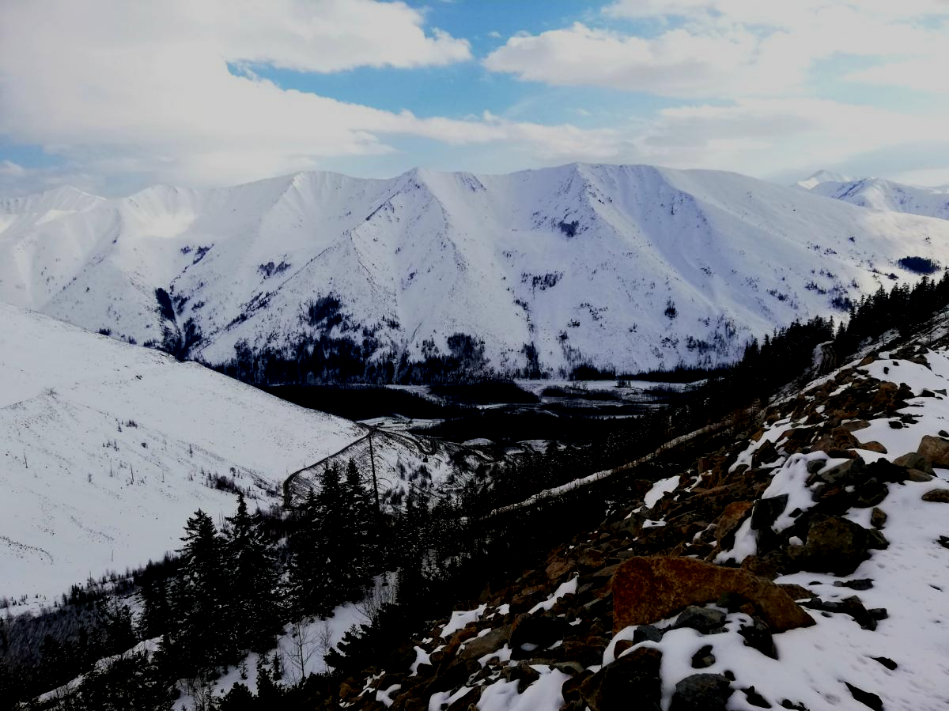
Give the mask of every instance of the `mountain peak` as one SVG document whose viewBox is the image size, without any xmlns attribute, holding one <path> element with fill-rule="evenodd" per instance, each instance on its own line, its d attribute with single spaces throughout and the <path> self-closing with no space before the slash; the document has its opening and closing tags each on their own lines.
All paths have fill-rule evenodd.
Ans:
<svg viewBox="0 0 949 711">
<path fill-rule="evenodd" d="M 795 184 L 809 191 L 818 185 L 825 183 L 841 183 L 852 182 L 853 178 L 837 172 L 824 169 L 820 169 L 814 173 L 805 180 L 799 181 Z"/>
</svg>

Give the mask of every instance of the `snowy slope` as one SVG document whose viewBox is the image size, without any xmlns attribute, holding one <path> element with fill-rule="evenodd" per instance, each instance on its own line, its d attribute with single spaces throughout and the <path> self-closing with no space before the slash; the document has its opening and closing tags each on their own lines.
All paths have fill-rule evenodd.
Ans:
<svg viewBox="0 0 949 711">
<path fill-rule="evenodd" d="M 816 194 L 844 201 L 862 207 L 932 217 L 949 220 L 949 186 L 933 187 L 914 186 L 876 178 L 869 178 L 856 180 L 821 171 L 806 181 L 802 181 L 797 184 Z"/>
<path fill-rule="evenodd" d="M 211 487 L 213 476 L 227 477 L 263 507 L 280 500 L 282 483 L 288 472 L 327 456 L 362 436 L 364 429 L 348 421 L 293 406 L 194 364 L 181 364 L 158 352 L 122 344 L 37 314 L 0 304 L 0 597 L 36 593 L 55 596 L 92 575 L 145 563 L 179 547 L 184 520 L 199 507 L 215 515 L 230 515 L 235 507 L 235 495 Z"/>
<path fill-rule="evenodd" d="M 685 363 L 717 363 L 737 357 L 747 339 L 799 318 L 840 313 L 835 308 L 895 277 L 918 279 L 896 266 L 900 257 L 918 256 L 949 264 L 949 226 L 943 221 L 889 212 L 882 214 L 732 173 L 670 170 L 644 166 L 572 165 L 491 177 L 415 170 L 389 180 L 362 180 L 329 173 L 302 173 L 225 189 L 195 190 L 159 186 L 123 199 L 99 201 L 87 210 L 33 212 L 0 230 L 0 300 L 31 308 L 92 330 L 109 327 L 115 336 L 161 341 L 163 328 L 180 329 L 190 317 L 205 337 L 192 354 L 217 364 L 233 357 L 235 345 L 244 340 L 254 349 L 289 347 L 322 329 L 302 317 L 307 303 L 332 294 L 339 298 L 344 322 L 327 333 L 334 338 L 347 337 L 376 355 L 421 357 L 423 341 L 430 339 L 445 354 L 447 337 L 459 331 L 484 340 L 492 368 L 508 371 L 525 366 L 524 346 L 533 345 L 544 368 L 556 375 L 584 361 L 629 372 Z M 154 294 L 157 287 L 171 294 L 178 313 L 164 322 Z"/>
</svg>

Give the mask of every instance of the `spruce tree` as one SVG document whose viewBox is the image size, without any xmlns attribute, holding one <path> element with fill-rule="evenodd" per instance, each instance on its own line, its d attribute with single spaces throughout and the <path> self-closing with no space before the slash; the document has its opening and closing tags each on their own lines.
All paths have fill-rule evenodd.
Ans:
<svg viewBox="0 0 949 711">
<path fill-rule="evenodd" d="M 234 516 L 227 518 L 228 526 L 225 544 L 228 580 L 227 616 L 229 625 L 236 631 L 235 640 L 238 648 L 261 651 L 271 647 L 281 627 L 277 585 L 279 574 L 274 547 L 265 537 L 259 512 L 255 517 L 249 514 L 243 494 L 239 494 L 238 507 Z"/>
<path fill-rule="evenodd" d="M 171 586 L 171 624 L 164 640 L 168 659 L 181 665 L 181 669 L 189 673 L 212 668 L 234 653 L 234 642 L 227 626 L 225 599 L 227 594 L 222 541 L 210 517 L 200 509 L 186 523 L 181 553 L 181 566 Z"/>
</svg>

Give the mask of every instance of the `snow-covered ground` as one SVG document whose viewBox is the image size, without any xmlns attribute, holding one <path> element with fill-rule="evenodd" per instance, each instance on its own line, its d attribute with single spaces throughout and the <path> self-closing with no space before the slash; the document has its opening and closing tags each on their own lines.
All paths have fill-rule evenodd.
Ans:
<svg viewBox="0 0 949 711">
<path fill-rule="evenodd" d="M 911 255 L 949 264 L 949 225 L 946 221 L 889 211 L 869 211 L 841 201 L 731 173 L 577 164 L 505 175 L 478 175 L 415 170 L 388 180 L 362 180 L 329 173 L 302 173 L 225 189 L 196 190 L 159 186 L 126 198 L 105 200 L 68 190 L 0 203 L 0 299 L 47 313 L 92 330 L 109 327 L 116 336 L 161 340 L 162 321 L 154 290 L 164 288 L 175 300 L 177 327 L 192 318 L 205 336 L 198 355 L 216 364 L 233 357 L 236 342 L 280 347 L 315 329 L 300 316 L 308 301 L 335 293 L 353 326 L 374 328 L 380 351 L 420 358 L 426 339 L 446 353 L 448 336 L 459 332 L 483 339 L 491 366 L 502 371 L 527 365 L 523 347 L 533 345 L 542 366 L 554 375 L 583 361 L 629 373 L 706 359 L 714 364 L 740 357 L 745 340 L 797 319 L 842 313 L 833 307 L 890 282 L 888 273 L 910 282 L 920 277 L 898 267 L 897 260 Z M 347 332 L 361 343 L 359 330 Z"/>
<path fill-rule="evenodd" d="M 933 481 L 888 484 L 888 495 L 878 507 L 887 515 L 883 532 L 890 545 L 884 550 L 876 550 L 846 579 L 872 581 L 872 587 L 858 593 L 865 608 L 885 608 L 889 616 L 873 631 L 861 628 L 844 615 L 813 615 L 817 625 L 775 636 L 781 663 L 749 652 L 737 638 L 716 643 L 714 653 L 720 662 L 706 671 L 734 670 L 739 682 L 753 683 L 758 692 L 770 698 L 797 698 L 810 708 L 866 709 L 845 692 L 841 679 L 881 697 L 886 710 L 949 709 L 949 636 L 945 633 L 949 620 L 949 553 L 938 541 L 949 533 L 947 504 L 922 501 L 922 496 L 932 489 L 949 489 L 949 470 L 936 468 Z M 934 397 L 913 397 L 902 411 L 918 419 L 897 429 L 890 426 L 891 418 L 870 419 L 870 426 L 854 432 L 861 442 L 877 441 L 888 451 L 884 454 L 857 448 L 858 454 L 867 462 L 885 459 L 891 461 L 904 454 L 916 451 L 922 437 L 949 429 L 949 400 L 938 394 Z M 916 394 L 949 388 L 949 352 L 942 350 L 926 354 L 930 368 L 883 353 L 879 359 L 860 370 L 880 380 L 907 384 Z M 821 451 L 806 455 L 795 454 L 774 463 L 775 475 L 763 498 L 788 494 L 789 502 L 772 527 L 777 531 L 794 523 L 787 512 L 813 506 L 812 487 L 806 485 L 808 460 L 827 458 Z M 841 578 L 826 574 L 803 572 L 779 577 L 775 582 L 802 585 L 825 601 L 839 601 L 855 593 L 839 585 Z M 673 644 L 663 639 L 664 660 L 684 668 L 703 641 L 681 631 Z M 750 529 L 749 518 L 737 533 L 734 547 L 718 557 L 740 561 L 756 552 L 755 535 Z M 773 442 L 790 426 L 788 420 L 779 420 L 741 454 L 734 466 L 750 463 L 752 454 L 767 442 Z M 844 517 L 870 529 L 870 508 L 851 508 Z M 873 657 L 884 657 L 897 663 L 896 669 L 886 669 Z M 825 470 L 845 460 L 827 460 Z"/>
<path fill-rule="evenodd" d="M 141 565 L 179 547 L 184 521 L 200 506 L 216 518 L 234 513 L 235 495 L 213 488 L 213 477 L 226 477 L 263 508 L 280 501 L 282 483 L 289 472 L 319 460 L 364 435 L 365 429 L 349 421 L 297 407 L 194 364 L 183 364 L 157 352 L 96 335 L 44 316 L 0 303 L 0 596 L 42 595 L 55 597 L 91 576 Z"/>
</svg>

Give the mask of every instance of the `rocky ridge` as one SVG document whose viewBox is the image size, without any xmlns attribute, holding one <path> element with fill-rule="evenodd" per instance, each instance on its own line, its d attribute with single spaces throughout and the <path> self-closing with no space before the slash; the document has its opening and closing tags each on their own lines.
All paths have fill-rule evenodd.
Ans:
<svg viewBox="0 0 949 711">
<path fill-rule="evenodd" d="M 489 590 L 408 641 L 385 662 L 341 684 L 339 702 L 343 708 L 453 711 L 627 709 L 633 699 L 644 709 L 932 709 L 949 706 L 945 626 L 949 621 L 949 389 L 949 350 L 944 326 L 926 339 L 863 356 L 767 408 L 728 445 L 699 458 L 691 469 L 659 482 L 635 480 L 636 500 L 611 512 L 601 525 L 552 550 L 544 566 L 527 572 L 503 590 Z"/>
</svg>

